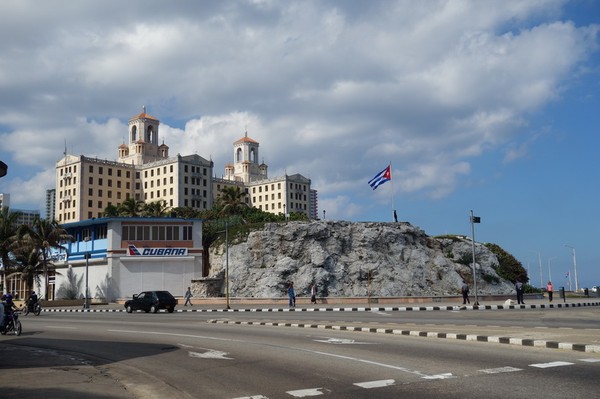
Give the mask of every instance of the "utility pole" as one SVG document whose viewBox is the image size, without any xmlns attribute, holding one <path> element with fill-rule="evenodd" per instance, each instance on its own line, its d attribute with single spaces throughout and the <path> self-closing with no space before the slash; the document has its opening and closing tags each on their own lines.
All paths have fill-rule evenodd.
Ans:
<svg viewBox="0 0 600 399">
<path fill-rule="evenodd" d="M 564 245 L 572 249 L 573 263 L 574 271 L 575 287 L 575 291 L 578 292 L 579 288 L 577 271 L 576 264 L 576 252 L 574 247 L 569 245 Z"/>
<path fill-rule="evenodd" d="M 472 238 L 472 261 L 473 277 L 475 297 L 474 304 L 475 306 L 479 306 L 478 300 L 477 287 L 476 267 L 475 250 L 474 223 L 480 223 L 480 217 L 473 216 L 473 212 L 471 209 L 470 213 L 471 213 L 470 219 Z"/>
</svg>

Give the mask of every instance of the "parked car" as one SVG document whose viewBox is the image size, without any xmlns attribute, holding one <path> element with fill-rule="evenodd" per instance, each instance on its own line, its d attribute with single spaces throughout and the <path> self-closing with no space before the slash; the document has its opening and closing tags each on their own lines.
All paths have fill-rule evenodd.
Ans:
<svg viewBox="0 0 600 399">
<path fill-rule="evenodd" d="M 178 302 L 169 291 L 145 291 L 133 296 L 132 299 L 125 302 L 124 307 L 128 313 L 132 313 L 133 311 L 142 310 L 147 313 L 150 312 L 155 313 L 161 309 L 165 309 L 171 314 L 174 310 Z"/>
</svg>

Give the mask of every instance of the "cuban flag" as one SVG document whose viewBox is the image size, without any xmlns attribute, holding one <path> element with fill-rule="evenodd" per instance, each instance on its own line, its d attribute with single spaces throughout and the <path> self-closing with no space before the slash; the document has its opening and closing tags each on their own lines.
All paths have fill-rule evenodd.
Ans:
<svg viewBox="0 0 600 399">
<path fill-rule="evenodd" d="M 378 187 L 386 182 L 391 180 L 392 176 L 391 175 L 391 165 L 388 165 L 385 169 L 378 173 L 375 177 L 371 179 L 368 183 L 372 188 L 374 190 L 378 188 Z"/>
<path fill-rule="evenodd" d="M 570 274 L 570 272 L 567 272 L 565 276 L 565 278 L 569 278 Z"/>
</svg>

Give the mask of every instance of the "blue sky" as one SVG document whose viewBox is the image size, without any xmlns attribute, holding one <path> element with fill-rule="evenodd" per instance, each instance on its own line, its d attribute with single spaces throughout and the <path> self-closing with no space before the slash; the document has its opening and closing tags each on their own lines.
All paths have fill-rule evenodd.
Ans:
<svg viewBox="0 0 600 399">
<path fill-rule="evenodd" d="M 600 100 L 600 3 L 593 1 L 321 1 L 285 2 L 264 0 L 244 1 L 119 1 L 41 2 L 25 1 L 0 3 L 0 159 L 9 165 L 9 174 L 0 180 L 0 192 L 10 193 L 12 208 L 43 209 L 45 189 L 54 187 L 54 163 L 61 158 L 66 140 L 68 153 L 114 160 L 127 132 L 126 121 L 145 105 L 150 114 L 161 120 L 160 137 L 170 148 L 171 155 L 196 153 L 214 161 L 218 177 L 232 158 L 232 143 L 245 133 L 260 143 L 260 159 L 269 165 L 269 176 L 297 173 L 310 177 L 319 194 L 319 214 L 325 209 L 327 219 L 362 221 L 392 221 L 392 197 L 399 219 L 420 227 L 429 235 L 450 234 L 470 235 L 469 211 L 482 218 L 475 230 L 475 240 L 499 244 L 529 268 L 534 286 L 551 277 L 557 287 L 568 284 L 564 274 L 574 272 L 571 246 L 575 247 L 579 287 L 600 285 L 600 256 L 595 250 L 598 233 L 598 135 Z M 372 191 L 366 182 L 391 161 L 394 181 Z"/>
</svg>

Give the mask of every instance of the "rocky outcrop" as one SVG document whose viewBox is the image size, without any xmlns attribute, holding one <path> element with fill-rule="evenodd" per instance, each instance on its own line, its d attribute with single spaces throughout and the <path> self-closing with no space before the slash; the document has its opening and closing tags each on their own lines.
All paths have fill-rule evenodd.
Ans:
<svg viewBox="0 0 600 399">
<path fill-rule="evenodd" d="M 224 244 L 211 248 L 210 259 L 211 266 L 209 278 L 224 278 L 227 265 L 230 279 L 230 295 L 236 297 L 276 297 L 285 296 L 288 281 L 293 281 L 298 296 L 308 295 L 310 282 L 317 283 L 319 296 L 351 297 L 356 296 L 427 296 L 458 295 L 464 278 L 473 288 L 472 267 L 472 244 L 470 239 L 457 237 L 439 238 L 429 237 L 424 231 L 407 223 L 381 223 L 369 222 L 361 223 L 334 221 L 268 223 L 263 230 L 251 232 L 245 240 L 235 239 L 230 241 L 227 257 Z M 475 244 L 478 294 L 506 294 L 512 292 L 512 285 L 497 275 L 498 259 L 483 244 Z"/>
</svg>

